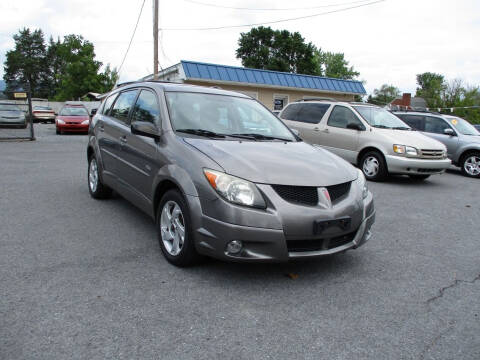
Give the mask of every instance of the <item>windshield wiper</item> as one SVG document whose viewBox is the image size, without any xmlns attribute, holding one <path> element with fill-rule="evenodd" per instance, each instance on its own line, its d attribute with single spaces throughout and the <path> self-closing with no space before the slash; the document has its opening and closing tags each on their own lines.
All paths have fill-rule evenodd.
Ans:
<svg viewBox="0 0 480 360">
<path fill-rule="evenodd" d="M 412 129 L 407 127 L 403 127 L 399 126 L 401 127 L 394 127 L 391 129 L 398 130 L 410 130 Z"/>
<path fill-rule="evenodd" d="M 279 137 L 265 135 L 261 134 L 253 133 L 244 133 L 240 134 L 229 134 L 229 136 L 242 136 L 251 138 L 259 140 L 279 140 L 289 142 L 293 141 L 292 140 Z"/>
<path fill-rule="evenodd" d="M 390 127 L 383 125 L 370 125 L 373 127 L 378 128 L 391 129 Z"/>
<path fill-rule="evenodd" d="M 226 135 L 207 130 L 201 129 L 178 129 L 175 131 L 190 134 L 207 137 L 216 138 L 225 138 Z"/>
</svg>

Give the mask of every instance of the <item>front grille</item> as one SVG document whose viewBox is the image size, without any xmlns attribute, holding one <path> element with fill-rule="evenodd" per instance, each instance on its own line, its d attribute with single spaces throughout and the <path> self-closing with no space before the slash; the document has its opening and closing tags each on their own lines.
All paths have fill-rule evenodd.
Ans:
<svg viewBox="0 0 480 360">
<path fill-rule="evenodd" d="M 277 194 L 285 200 L 289 202 L 295 203 L 299 203 L 312 206 L 317 205 L 319 201 L 318 196 L 318 191 L 317 187 L 292 186 L 284 185 L 272 185 L 273 189 L 277 192 Z"/>
<path fill-rule="evenodd" d="M 287 185 L 272 185 L 273 189 L 277 192 L 277 194 L 285 200 L 289 202 L 303 204 L 312 206 L 317 205 L 319 201 L 318 194 L 318 187 L 291 186 Z M 351 182 L 328 186 L 327 187 L 332 203 L 336 202 L 349 193 L 351 185 Z"/>
<path fill-rule="evenodd" d="M 444 156 L 444 152 L 445 151 L 441 150 L 421 149 L 420 152 L 419 156 L 422 158 L 431 159 L 442 159 Z"/>
<path fill-rule="evenodd" d="M 332 203 L 334 203 L 341 198 L 349 193 L 351 185 L 351 181 L 346 183 L 339 184 L 337 185 L 327 186 L 326 188 L 328 189 Z"/>
<path fill-rule="evenodd" d="M 316 239 L 306 240 L 287 240 L 287 248 L 289 252 L 299 252 L 316 251 L 329 250 L 347 244 L 355 239 L 356 231 L 350 233 L 343 235 L 331 238 Z"/>
</svg>

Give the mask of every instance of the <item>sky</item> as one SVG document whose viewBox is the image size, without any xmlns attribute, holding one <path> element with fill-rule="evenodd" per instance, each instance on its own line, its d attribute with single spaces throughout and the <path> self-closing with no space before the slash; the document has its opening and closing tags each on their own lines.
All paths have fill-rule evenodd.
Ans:
<svg viewBox="0 0 480 360">
<path fill-rule="evenodd" d="M 159 0 L 160 28 L 160 64 L 163 69 L 184 59 L 230 65 L 242 65 L 234 55 L 240 33 L 249 31 L 250 27 L 215 30 L 172 30 L 172 28 L 199 28 L 260 23 L 296 17 L 307 16 L 369 3 L 373 4 L 348 10 L 292 21 L 270 24 L 272 28 L 300 32 L 307 42 L 311 42 L 325 51 L 341 52 L 360 74 L 359 79 L 365 81 L 367 94 L 386 83 L 395 85 L 403 92 L 415 92 L 417 74 L 427 71 L 441 73 L 449 80 L 459 78 L 471 85 L 480 86 L 480 0 L 387 0 L 383 1 L 323 0 Z M 0 0 L 0 63 L 5 62 L 5 53 L 14 47 L 13 35 L 22 27 L 42 29 L 47 36 L 60 37 L 70 34 L 79 34 L 95 44 L 97 60 L 118 68 L 122 61 L 134 28 L 143 0 Z M 133 42 L 120 73 L 121 81 L 134 80 L 153 72 L 153 20 L 152 0 L 146 0 Z M 232 7 L 251 8 L 255 10 L 225 9 L 204 4 Z M 286 10 L 259 10 L 264 9 L 290 9 Z M 0 78 L 4 68 L 0 67 Z"/>
</svg>

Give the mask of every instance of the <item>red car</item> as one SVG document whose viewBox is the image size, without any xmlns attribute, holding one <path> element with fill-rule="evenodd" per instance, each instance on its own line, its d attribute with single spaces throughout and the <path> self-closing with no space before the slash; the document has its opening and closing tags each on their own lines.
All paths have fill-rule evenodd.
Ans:
<svg viewBox="0 0 480 360">
<path fill-rule="evenodd" d="M 65 132 L 80 132 L 87 133 L 89 127 L 90 121 L 90 117 L 88 111 L 85 106 L 81 105 L 70 105 L 66 104 L 60 111 L 55 121 L 56 125 L 56 133 L 61 134 Z"/>
</svg>

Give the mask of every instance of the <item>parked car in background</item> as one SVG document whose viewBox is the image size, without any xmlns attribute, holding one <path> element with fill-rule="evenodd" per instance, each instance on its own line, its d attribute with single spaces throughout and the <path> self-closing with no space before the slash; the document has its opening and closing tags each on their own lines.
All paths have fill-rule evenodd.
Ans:
<svg viewBox="0 0 480 360">
<path fill-rule="evenodd" d="M 19 128 L 26 128 L 27 124 L 25 114 L 16 104 L 8 103 L 0 103 L 0 127 Z"/>
<path fill-rule="evenodd" d="M 51 107 L 47 106 L 34 106 L 32 110 L 33 122 L 50 122 L 54 123 L 55 121 L 55 113 L 53 109 Z"/>
<path fill-rule="evenodd" d="M 382 181 L 390 174 L 399 174 L 408 175 L 415 180 L 423 180 L 434 174 L 443 173 L 452 163 L 446 158 L 446 149 L 444 145 L 417 132 L 412 131 L 410 127 L 385 109 L 370 104 L 341 102 L 329 100 L 302 100 L 298 102 L 288 104 L 281 112 L 280 117 L 289 127 L 298 131 L 303 140 L 318 145 L 330 151 L 362 169 L 367 179 L 375 181 Z"/>
<path fill-rule="evenodd" d="M 471 177 L 480 177 L 480 133 L 467 121 L 458 117 L 430 112 L 403 111 L 393 113 L 413 128 L 434 139 L 443 143 L 447 148 L 447 153 L 453 164 L 460 167 L 464 175 Z"/>
<path fill-rule="evenodd" d="M 214 88 L 159 82 L 138 82 L 118 87 L 105 99 L 92 120 L 87 151 L 88 167 L 88 185 L 91 196 L 95 198 L 108 197 L 112 188 L 156 220 L 161 250 L 168 261 L 179 266 L 191 265 L 200 253 L 225 260 L 249 262 L 269 262 L 328 255 L 359 247 L 370 238 L 375 215 L 373 200 L 362 172 L 330 152 L 303 142 L 263 105 L 246 95 Z"/>
<path fill-rule="evenodd" d="M 78 104 L 68 104 L 68 103 L 63 106 L 55 120 L 56 124 L 56 133 L 61 134 L 67 132 L 88 132 L 90 121 L 90 117 L 87 109 L 84 105 Z"/>
</svg>

